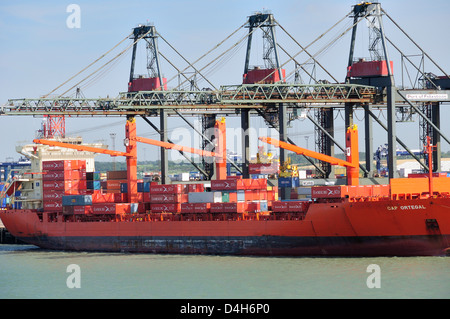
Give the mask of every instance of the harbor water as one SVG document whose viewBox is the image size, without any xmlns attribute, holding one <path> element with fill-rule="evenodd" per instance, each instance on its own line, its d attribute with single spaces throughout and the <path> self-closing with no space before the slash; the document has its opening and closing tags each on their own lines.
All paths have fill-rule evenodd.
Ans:
<svg viewBox="0 0 450 319">
<path fill-rule="evenodd" d="M 283 258 L 215 256 L 166 255 L 73 252 L 50 251 L 27 245 L 0 245 L 0 298 L 5 299 L 78 299 L 113 299 L 117 298 L 140 299 L 276 299 L 342 298 L 349 299 L 369 298 L 410 299 L 414 298 L 441 299 L 450 298 L 450 257 L 366 258 Z"/>
</svg>

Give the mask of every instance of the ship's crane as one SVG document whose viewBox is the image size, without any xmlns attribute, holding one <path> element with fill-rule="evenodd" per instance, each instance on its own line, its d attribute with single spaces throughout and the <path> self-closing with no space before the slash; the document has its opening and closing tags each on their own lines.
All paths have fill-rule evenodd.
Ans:
<svg viewBox="0 0 450 319">
<path fill-rule="evenodd" d="M 358 136 L 357 126 L 354 125 L 348 128 L 346 134 L 346 160 L 344 160 L 316 152 L 268 137 L 259 137 L 260 140 L 271 145 L 292 151 L 298 154 L 303 155 L 327 162 L 333 165 L 339 165 L 347 168 L 347 185 L 359 185 L 359 159 Z"/>
<path fill-rule="evenodd" d="M 126 152 L 99 148 L 82 145 L 78 145 L 55 141 L 54 140 L 36 139 L 33 140 L 34 143 L 78 150 L 104 154 L 112 156 L 126 156 L 127 176 L 128 198 L 131 203 L 137 202 L 137 142 L 154 145 L 168 149 L 173 149 L 181 151 L 215 158 L 217 179 L 226 179 L 227 175 L 226 164 L 226 132 L 225 119 L 217 120 L 215 126 L 216 148 L 217 152 L 212 152 L 160 141 L 136 136 L 136 122 L 134 116 L 128 116 L 125 129 L 125 139 L 124 143 L 126 147 Z"/>
</svg>

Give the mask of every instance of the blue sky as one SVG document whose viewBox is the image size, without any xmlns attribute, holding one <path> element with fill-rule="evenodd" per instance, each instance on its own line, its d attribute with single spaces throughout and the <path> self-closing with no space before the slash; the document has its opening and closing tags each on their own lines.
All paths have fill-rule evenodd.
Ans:
<svg viewBox="0 0 450 319">
<path fill-rule="evenodd" d="M 140 0 L 112 1 L 18 1 L 3 0 L 0 4 L 0 104 L 5 104 L 9 98 L 38 97 L 47 93 L 108 50 L 131 32 L 132 28 L 141 23 L 153 22 L 159 32 L 190 61 L 195 60 L 244 23 L 247 17 L 256 11 L 270 10 L 282 26 L 302 45 L 308 44 L 328 28 L 347 14 L 356 2 L 347 0 L 299 1 L 280 0 L 216 1 L 199 0 L 195 1 L 146 1 Z M 450 4 L 449 0 L 439 0 L 428 3 L 417 0 L 382 0 L 382 6 L 397 23 L 446 71 L 450 72 L 450 62 L 447 58 L 449 47 L 445 32 L 450 26 L 448 15 Z M 27 117 L 0 117 L 0 162 L 7 157 L 17 158 L 14 147 L 17 143 L 31 141 L 42 119 Z M 86 141 L 104 140 L 107 144 L 111 144 L 110 133 L 117 132 L 116 148 L 120 151 L 124 128 L 119 118 L 108 119 L 104 118 L 80 119 L 67 119 L 66 129 L 69 133 L 87 130 L 82 135 Z M 82 89 L 86 97 L 116 96 L 127 88 L 130 59 L 129 52 L 112 70 L 90 86 Z M 319 61 L 340 81 L 344 81 L 349 45 L 349 32 L 334 46 L 319 57 Z M 224 65 L 212 72 L 211 80 L 215 86 L 240 83 L 244 64 L 245 45 Z M 295 121 L 290 131 L 293 138 L 300 146 L 306 146 L 305 136 L 311 135 L 308 147 L 312 148 L 313 126 L 305 121 Z M 418 148 L 418 120 L 413 123 L 397 125 L 398 134 L 412 148 Z M 388 36 L 408 54 L 418 54 L 417 50 L 385 18 L 385 25 Z M 65 10 L 70 3 L 78 4 L 81 9 L 81 28 L 69 29 L 65 23 L 69 15 Z M 365 24 L 360 24 L 356 48 L 358 55 L 367 56 L 368 34 Z M 291 54 L 298 52 L 298 48 L 281 30 L 277 30 L 278 40 Z M 390 48 L 397 84 L 400 80 L 400 64 L 399 55 L 394 49 Z M 147 145 L 145 151 L 141 145 L 139 159 L 155 159 L 156 149 Z M 138 123 L 138 133 L 150 137 L 157 138 L 150 127 L 141 120 Z M 168 47 L 160 41 L 160 50 L 170 58 L 180 62 L 179 67 L 185 66 Z M 375 146 L 386 142 L 385 133 L 376 127 Z M 167 63 L 163 63 L 163 73 L 169 79 L 176 73 Z M 442 123 L 449 116 L 448 105 L 442 105 Z M 185 125 L 174 119 L 170 119 L 169 126 L 175 128 Z M 351 22 L 347 18 L 333 34 L 335 35 Z M 256 126 L 264 126 L 263 120 L 255 120 L 251 123 Z M 262 59 L 255 54 L 253 64 L 261 64 Z M 252 49 L 262 51 L 262 43 L 256 43 Z M 238 120 L 230 118 L 228 124 L 237 126 Z M 136 66 L 142 69 L 145 61 L 141 58 Z M 338 113 L 336 127 L 343 127 Z M 443 129 L 448 137 L 450 129 L 443 124 Z M 242 29 L 237 35 L 244 36 L 248 29 Z M 440 74 L 426 61 L 432 72 Z M 310 51 L 319 50 L 325 41 Z M 442 149 L 450 150 L 444 140 Z M 343 130 L 336 132 L 342 136 L 343 141 Z M 362 113 L 356 116 L 362 120 Z M 230 42 L 223 50 L 234 43 Z M 240 37 L 233 37 L 235 42 Z"/>
</svg>

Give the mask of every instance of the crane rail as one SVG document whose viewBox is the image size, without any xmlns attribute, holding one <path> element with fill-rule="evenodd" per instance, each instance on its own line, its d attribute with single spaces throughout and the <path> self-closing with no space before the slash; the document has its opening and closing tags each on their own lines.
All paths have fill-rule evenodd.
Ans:
<svg viewBox="0 0 450 319">
<path fill-rule="evenodd" d="M 210 109 L 225 110 L 247 108 L 261 108 L 261 104 L 282 103 L 318 103 L 322 104 L 351 102 L 360 103 L 369 103 L 374 101 L 377 92 L 376 87 L 352 84 L 282 84 L 249 84 L 222 86 L 218 91 L 209 90 L 190 91 L 184 90 L 121 92 L 117 98 L 88 98 L 80 97 L 74 98 L 64 97 L 27 99 L 9 99 L 6 105 L 0 106 L 0 115 L 41 115 L 45 114 L 62 115 L 136 115 L 145 114 L 160 109 L 191 109 L 206 110 Z"/>
</svg>

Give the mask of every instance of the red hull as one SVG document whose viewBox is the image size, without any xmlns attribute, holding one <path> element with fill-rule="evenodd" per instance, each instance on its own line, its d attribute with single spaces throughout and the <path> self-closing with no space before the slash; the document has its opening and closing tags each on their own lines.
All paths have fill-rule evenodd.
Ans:
<svg viewBox="0 0 450 319">
<path fill-rule="evenodd" d="M 172 253 L 308 256 L 312 255 L 343 256 L 425 256 L 444 255 L 450 247 L 450 198 L 436 198 L 436 199 L 398 200 L 389 200 L 360 202 L 318 203 L 311 204 L 304 218 L 285 220 L 263 219 L 253 220 L 193 221 L 155 221 L 134 221 L 86 222 L 64 221 L 60 214 L 57 221 L 49 221 L 44 217 L 39 218 L 36 211 L 26 210 L 8 210 L 0 212 L 1 219 L 11 234 L 21 240 L 48 249 L 96 251 L 116 251 Z"/>
</svg>

